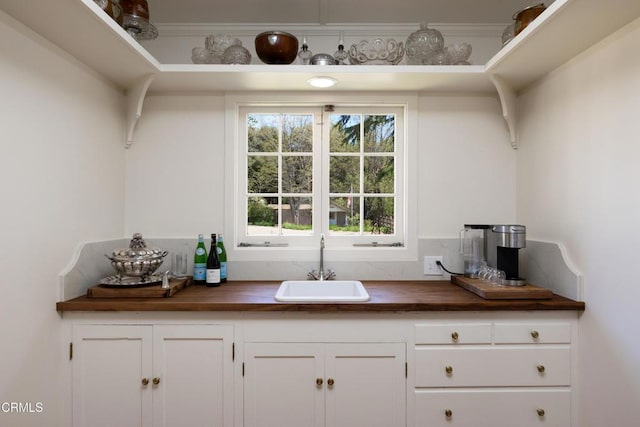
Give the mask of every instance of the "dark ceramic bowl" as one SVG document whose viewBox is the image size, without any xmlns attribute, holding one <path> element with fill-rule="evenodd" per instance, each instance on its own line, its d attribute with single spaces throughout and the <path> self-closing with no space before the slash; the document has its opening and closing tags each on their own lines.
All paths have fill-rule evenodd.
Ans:
<svg viewBox="0 0 640 427">
<path fill-rule="evenodd" d="M 269 31 L 259 34 L 255 39 L 255 44 L 256 52 L 261 61 L 267 64 L 291 64 L 296 59 L 298 51 L 298 41 L 296 37 L 289 33 L 278 31 Z"/>
</svg>

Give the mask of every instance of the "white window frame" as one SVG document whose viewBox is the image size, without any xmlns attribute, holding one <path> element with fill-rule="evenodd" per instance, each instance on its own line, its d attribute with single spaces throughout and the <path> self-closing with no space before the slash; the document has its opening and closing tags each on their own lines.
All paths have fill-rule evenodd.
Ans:
<svg viewBox="0 0 640 427">
<path fill-rule="evenodd" d="M 386 107 L 403 108 L 403 118 L 396 121 L 396 131 L 405 136 L 401 154 L 403 166 L 401 171 L 396 172 L 396 204 L 401 204 L 396 212 L 401 211 L 401 228 L 396 229 L 397 236 L 374 235 L 356 237 L 361 243 L 374 242 L 384 243 L 394 240 L 403 242 L 403 247 L 354 247 L 350 239 L 326 236 L 325 258 L 329 260 L 415 260 L 417 256 L 417 111 L 417 95 L 405 94 L 353 94 L 331 93 L 273 94 L 243 94 L 227 93 L 225 97 L 225 197 L 224 222 L 225 240 L 230 259 L 242 261 L 256 260 L 314 260 L 318 258 L 319 235 L 306 239 L 297 238 L 301 245 L 263 247 L 259 246 L 239 247 L 240 243 L 247 240 L 244 234 L 239 234 L 239 223 L 246 223 L 246 209 L 241 208 L 245 196 L 246 170 L 246 145 L 241 131 L 247 125 L 239 122 L 246 117 L 239 112 L 246 107 L 266 108 L 271 107 L 309 107 L 320 113 L 320 105 L 334 105 L 337 113 L 344 111 L 380 113 Z M 314 144 L 314 165 L 322 165 L 321 175 L 327 179 L 323 184 L 322 204 L 328 193 L 328 162 L 315 163 L 316 156 L 328 155 L 328 147 L 321 148 L 327 152 L 317 153 Z M 322 212 L 314 212 L 314 224 L 320 225 L 318 221 Z M 274 243 L 281 242 L 281 238 L 273 238 L 268 240 Z M 319 177 L 314 175 L 314 182 L 321 182 Z"/>
<path fill-rule="evenodd" d="M 404 174 L 405 162 L 404 149 L 406 145 L 404 119 L 405 112 L 403 107 L 394 105 L 380 106 L 350 106 L 334 105 L 334 112 L 326 113 L 323 125 L 325 134 L 330 133 L 331 125 L 329 118 L 329 114 L 350 114 L 379 115 L 390 114 L 396 116 L 395 131 L 395 146 L 393 157 L 399 162 L 395 164 L 394 196 L 395 200 L 394 212 L 395 223 L 395 231 L 394 235 L 368 234 L 356 236 L 331 236 L 330 232 L 324 230 L 326 240 L 333 245 L 339 247 L 351 247 L 355 244 L 390 244 L 399 243 L 403 245 L 406 237 L 404 233 L 404 222 L 406 218 L 404 211 L 404 182 L 402 178 Z M 329 199 L 330 161 L 322 162 L 323 174 L 322 190 L 323 216 L 328 207 L 324 205 Z M 325 144 L 321 147 L 323 160 L 328 159 L 332 155 L 338 155 L 342 153 L 331 153 L 329 145 Z M 359 156 L 375 156 L 379 153 L 366 153 L 363 148 L 365 143 L 363 138 L 360 142 L 360 153 L 349 153 Z M 356 189 L 356 193 L 360 193 L 360 189 Z M 386 156 L 390 153 L 381 153 Z"/>
<path fill-rule="evenodd" d="M 293 247 L 310 247 L 317 239 L 314 235 L 305 236 L 268 235 L 260 236 L 247 236 L 243 231 L 247 216 L 247 205 L 243 201 L 247 186 L 247 178 L 246 174 L 247 164 L 247 157 L 254 153 L 247 153 L 245 136 L 247 132 L 246 122 L 245 118 L 247 113 L 260 113 L 313 114 L 313 146 L 312 157 L 314 168 L 312 177 L 314 206 L 318 205 L 316 198 L 322 197 L 318 191 L 322 181 L 321 158 L 322 154 L 321 145 L 321 109 L 317 107 L 285 106 L 268 107 L 264 106 L 242 105 L 238 111 L 239 118 L 238 122 L 239 132 L 238 130 L 239 139 L 237 143 L 239 153 L 237 161 L 234 165 L 238 168 L 234 175 L 238 181 L 239 197 L 237 201 L 235 235 L 240 243 L 260 244 L 268 241 L 272 244 L 288 244 Z M 314 226 L 314 232 L 316 232 L 321 222 L 322 209 L 313 209 L 312 218 Z M 282 190 L 282 178 L 279 176 L 279 190 Z M 275 157 L 281 158 L 281 154 L 273 153 Z"/>
</svg>

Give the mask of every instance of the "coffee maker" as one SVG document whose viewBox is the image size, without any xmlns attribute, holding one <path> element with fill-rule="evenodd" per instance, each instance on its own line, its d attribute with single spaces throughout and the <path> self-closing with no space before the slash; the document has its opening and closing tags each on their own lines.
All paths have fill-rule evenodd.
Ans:
<svg viewBox="0 0 640 427">
<path fill-rule="evenodd" d="M 505 272 L 506 278 L 503 284 L 516 286 L 524 284 L 524 278 L 519 277 L 519 249 L 526 248 L 526 227 L 522 225 L 492 225 L 490 229 L 487 229 L 486 248 L 487 264 Z"/>
<path fill-rule="evenodd" d="M 488 266 L 496 268 L 505 272 L 506 279 L 503 283 L 507 285 L 518 286 L 524 284 L 524 279 L 519 276 L 519 249 L 526 247 L 526 227 L 522 225 L 495 225 L 465 224 L 464 229 L 461 233 L 462 239 L 461 247 L 464 257 L 464 274 L 469 277 L 476 277 L 482 261 L 486 261 Z"/>
</svg>

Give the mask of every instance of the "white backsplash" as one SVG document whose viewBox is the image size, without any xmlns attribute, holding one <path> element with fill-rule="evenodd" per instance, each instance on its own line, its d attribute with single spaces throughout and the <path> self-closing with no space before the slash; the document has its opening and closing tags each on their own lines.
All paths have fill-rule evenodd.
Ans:
<svg viewBox="0 0 640 427">
<path fill-rule="evenodd" d="M 463 265 L 458 239 L 418 239 L 418 261 L 325 261 L 325 268 L 333 270 L 339 279 L 369 280 L 449 280 L 450 276 L 446 273 L 442 276 L 423 276 L 423 256 L 443 256 L 443 263 L 449 271 L 462 272 Z M 527 248 L 520 251 L 521 257 L 521 275 L 527 278 L 528 282 L 551 289 L 554 293 L 573 299 L 582 299 L 582 277 L 565 260 L 564 252 L 558 244 L 549 242 L 527 241 Z M 106 241 L 85 243 L 79 247 L 70 265 L 60 276 L 60 301 L 66 300 L 86 294 L 88 288 L 95 285 L 101 278 L 115 274 L 106 255 L 116 249 L 128 246 L 130 239 L 118 239 Z M 229 280 L 294 280 L 305 279 L 309 270 L 318 269 L 319 260 L 311 261 L 228 261 Z M 171 254 L 178 252 L 194 253 L 197 239 L 163 238 L 145 238 L 147 245 L 169 251 L 169 253 L 159 270 L 163 271 L 171 268 Z M 193 261 L 190 255 L 189 270 L 193 270 Z"/>
</svg>

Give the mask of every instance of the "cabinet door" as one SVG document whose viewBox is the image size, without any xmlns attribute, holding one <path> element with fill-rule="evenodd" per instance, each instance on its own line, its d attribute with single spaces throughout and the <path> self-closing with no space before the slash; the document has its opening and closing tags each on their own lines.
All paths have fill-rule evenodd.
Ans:
<svg viewBox="0 0 640 427">
<path fill-rule="evenodd" d="M 316 380 L 323 380 L 323 344 L 287 343 L 249 343 L 244 346 L 245 367 L 244 380 L 244 427 L 324 427 L 324 384 L 317 384 Z"/>
<path fill-rule="evenodd" d="M 73 359 L 73 427 L 88 426 L 92 427 L 109 426 L 151 426 L 151 409 L 152 405 L 151 372 L 152 330 L 150 326 L 135 326 L 77 325 L 73 331 L 74 354 Z M 149 381 L 147 385 L 143 385 L 143 379 Z"/>
<path fill-rule="evenodd" d="M 325 351 L 326 407 L 327 427 L 384 427 L 405 426 L 406 403 L 405 343 L 360 343 L 358 344 L 328 344 Z"/>
<path fill-rule="evenodd" d="M 154 427 L 161 426 L 203 426 L 228 427 L 233 426 L 233 363 L 232 359 L 233 325 L 155 325 L 153 331 L 153 401 Z"/>
</svg>

